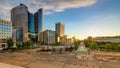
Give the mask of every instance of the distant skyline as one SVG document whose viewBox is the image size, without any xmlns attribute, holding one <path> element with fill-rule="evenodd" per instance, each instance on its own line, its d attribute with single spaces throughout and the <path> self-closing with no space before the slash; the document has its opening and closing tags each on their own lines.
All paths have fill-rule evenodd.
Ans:
<svg viewBox="0 0 120 68">
<path fill-rule="evenodd" d="M 55 23 L 57 22 L 61 22 L 65 24 L 65 34 L 69 36 L 75 36 L 81 39 L 87 38 L 89 36 L 111 36 L 120 35 L 120 6 L 120 0 L 0 0 L 0 10 L 1 8 L 0 14 L 0 18 L 10 20 L 10 10 L 14 7 L 20 4 L 21 3 L 26 4 L 24 5 L 28 6 L 30 12 L 35 13 L 38 9 L 43 8 L 44 10 L 44 21 L 43 19 L 44 27 L 42 28 L 47 29 L 55 30 Z"/>
</svg>

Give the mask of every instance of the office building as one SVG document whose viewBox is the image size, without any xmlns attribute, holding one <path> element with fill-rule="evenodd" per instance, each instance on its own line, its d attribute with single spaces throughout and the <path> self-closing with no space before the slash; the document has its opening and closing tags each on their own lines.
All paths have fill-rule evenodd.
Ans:
<svg viewBox="0 0 120 68">
<path fill-rule="evenodd" d="M 42 8 L 38 10 L 34 15 L 34 21 L 35 29 L 35 33 L 38 33 L 42 31 L 43 27 L 43 9 Z"/>
<path fill-rule="evenodd" d="M 101 37 L 95 37 L 91 39 L 91 41 L 100 42 L 108 42 L 115 43 L 119 43 L 120 41 L 120 36 L 105 36 Z"/>
<path fill-rule="evenodd" d="M 59 42 L 59 37 L 64 36 L 65 30 L 65 25 L 63 23 L 59 22 L 55 24 L 56 34 L 56 42 Z"/>
<path fill-rule="evenodd" d="M 34 18 L 34 14 L 33 14 L 29 12 L 28 13 L 28 29 L 29 35 L 29 39 L 33 41 L 36 41 L 36 37 L 37 33 L 36 35 L 35 31 Z"/>
<path fill-rule="evenodd" d="M 59 36 L 63 36 L 65 32 L 65 27 L 63 23 L 59 22 L 57 23 L 56 24 L 56 28 L 55 26 L 56 31 L 56 35 Z"/>
<path fill-rule="evenodd" d="M 40 43 L 49 44 L 54 44 L 55 42 L 55 31 L 50 30 L 46 30 L 39 33 L 39 41 Z"/>
<path fill-rule="evenodd" d="M 12 25 L 14 30 L 15 28 L 17 32 L 16 33 L 16 41 L 20 42 L 24 42 L 29 40 L 28 37 L 28 9 L 24 4 L 20 4 L 20 6 L 18 6 L 14 7 L 11 11 L 11 21 L 13 24 Z"/>
<path fill-rule="evenodd" d="M 34 15 L 34 24 L 36 36 L 36 39 L 34 40 L 38 41 L 38 33 L 40 33 L 43 29 L 43 9 L 42 8 L 38 10 Z"/>
<path fill-rule="evenodd" d="M 0 51 L 2 48 L 6 48 L 7 46 L 7 42 L 6 44 L 7 40 L 7 39 L 12 38 L 12 23 L 9 21 L 5 21 L 7 20 L 0 19 Z"/>
<path fill-rule="evenodd" d="M 34 14 L 33 14 L 29 12 L 28 13 L 28 32 L 33 33 L 35 32 L 34 21 Z"/>
<path fill-rule="evenodd" d="M 38 39 L 39 43 L 44 44 L 44 31 L 43 31 L 39 33 L 38 34 Z"/>
<path fill-rule="evenodd" d="M 43 26 L 42 19 L 43 15 L 42 14 L 42 9 L 40 9 L 34 14 L 33 14 L 28 11 L 28 7 L 23 4 L 19 4 L 21 5 L 14 7 L 11 11 L 11 20 L 13 24 L 13 31 L 14 29 L 13 33 L 14 35 L 12 36 L 16 36 L 13 38 L 17 38 L 13 40 L 17 42 L 24 42 L 29 40 L 33 40 L 33 41 L 37 42 L 38 38 L 38 35 L 37 34 L 42 31 Z"/>
<path fill-rule="evenodd" d="M 21 6 L 18 6 L 14 7 L 11 11 L 11 17 L 12 25 L 15 26 L 21 27 L 28 26 L 28 9 L 25 5 L 21 4 L 19 5 Z"/>
</svg>

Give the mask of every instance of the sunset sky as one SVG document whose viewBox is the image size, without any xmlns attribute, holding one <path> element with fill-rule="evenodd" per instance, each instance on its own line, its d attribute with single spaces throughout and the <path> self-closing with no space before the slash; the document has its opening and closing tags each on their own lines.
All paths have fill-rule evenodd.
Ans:
<svg viewBox="0 0 120 68">
<path fill-rule="evenodd" d="M 30 12 L 35 13 L 39 8 L 43 8 L 44 10 L 44 29 L 48 29 L 55 30 L 55 23 L 57 22 L 61 22 L 65 24 L 65 34 L 69 36 L 75 36 L 81 39 L 87 38 L 89 36 L 111 36 L 120 35 L 120 0 L 0 0 L 0 18 L 5 19 L 11 20 L 10 19 L 10 10 L 14 7 L 20 4 L 21 3 L 26 4 L 24 5 L 28 6 Z"/>
</svg>

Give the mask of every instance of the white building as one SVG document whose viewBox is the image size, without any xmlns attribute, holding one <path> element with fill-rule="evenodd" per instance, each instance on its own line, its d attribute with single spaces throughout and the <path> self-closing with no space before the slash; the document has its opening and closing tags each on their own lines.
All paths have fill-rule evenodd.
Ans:
<svg viewBox="0 0 120 68">
<path fill-rule="evenodd" d="M 11 22 L 6 20 L 0 19 L 0 50 L 7 47 L 7 42 L 6 44 L 7 40 L 7 39 L 12 38 L 12 23 Z"/>
</svg>

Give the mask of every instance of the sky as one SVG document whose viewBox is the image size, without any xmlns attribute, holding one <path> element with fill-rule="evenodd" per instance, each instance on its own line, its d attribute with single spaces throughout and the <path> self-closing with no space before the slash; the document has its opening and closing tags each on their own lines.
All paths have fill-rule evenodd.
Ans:
<svg viewBox="0 0 120 68">
<path fill-rule="evenodd" d="M 30 12 L 35 13 L 38 9 L 42 8 L 44 9 L 43 13 L 44 13 L 43 19 L 44 27 L 43 25 L 44 29 L 56 30 L 55 29 L 55 23 L 57 22 L 61 22 L 65 24 L 65 34 L 71 37 L 74 36 L 75 36 L 80 39 L 84 39 L 88 37 L 89 36 L 94 36 L 92 37 L 101 36 L 113 36 L 120 35 L 120 0 L 0 0 L 0 18 L 10 20 L 10 12 L 12 8 L 20 4 L 21 3 L 26 4 L 24 5 L 28 6 Z"/>
</svg>

